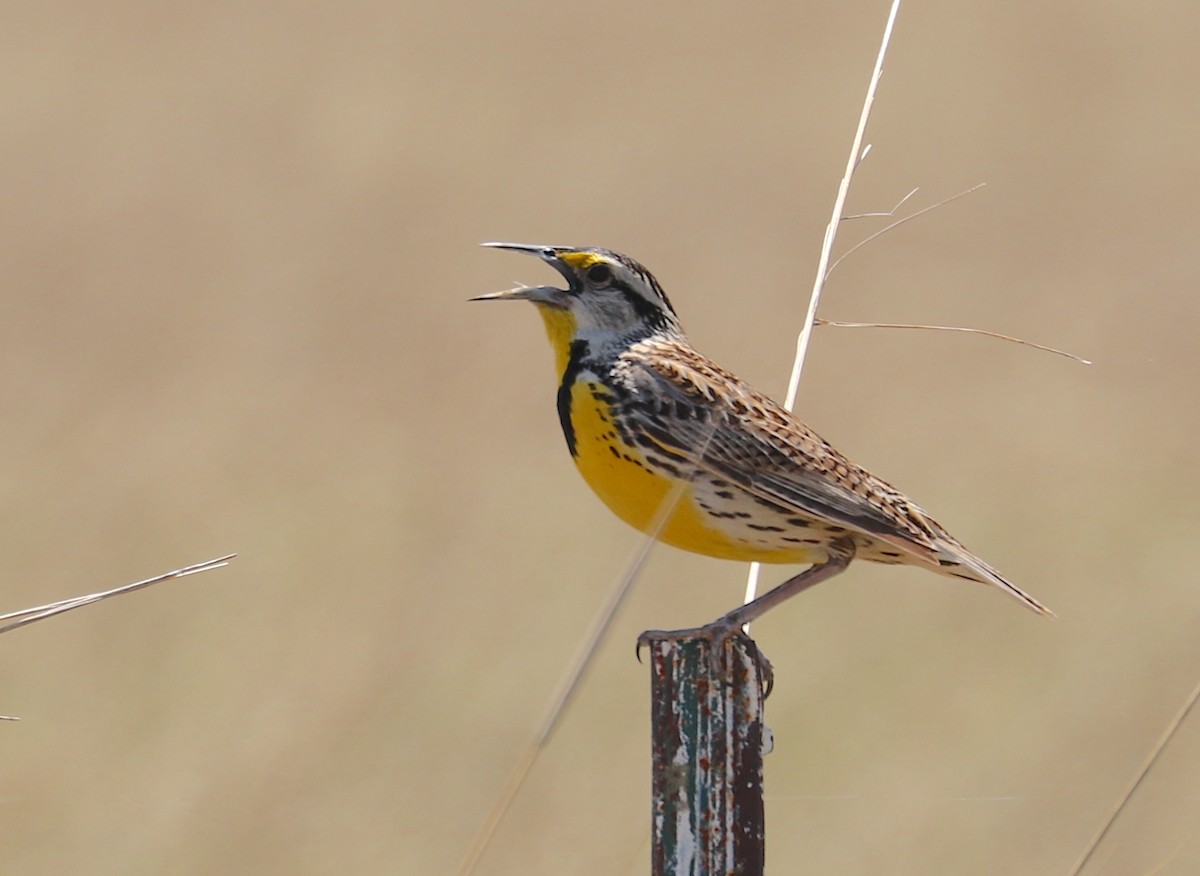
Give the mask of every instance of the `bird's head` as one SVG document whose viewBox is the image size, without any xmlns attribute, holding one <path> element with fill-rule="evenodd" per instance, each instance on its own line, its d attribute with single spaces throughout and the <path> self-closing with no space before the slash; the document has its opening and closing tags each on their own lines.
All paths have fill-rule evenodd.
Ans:
<svg viewBox="0 0 1200 876">
<path fill-rule="evenodd" d="M 542 315 L 552 342 L 557 346 L 580 338 L 594 344 L 628 343 L 661 331 L 680 332 L 678 320 L 663 289 L 649 271 L 627 256 L 605 249 L 507 243 L 486 243 L 485 246 L 535 255 L 556 269 L 566 279 L 566 289 L 551 285 L 518 287 L 477 297 L 470 300 L 526 300 L 534 303 Z"/>
</svg>

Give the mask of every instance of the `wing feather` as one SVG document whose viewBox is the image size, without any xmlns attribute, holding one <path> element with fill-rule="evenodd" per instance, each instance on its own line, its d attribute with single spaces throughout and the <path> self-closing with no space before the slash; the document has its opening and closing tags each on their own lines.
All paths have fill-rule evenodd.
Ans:
<svg viewBox="0 0 1200 876">
<path fill-rule="evenodd" d="M 659 416 L 630 417 L 632 423 L 659 446 L 702 470 L 735 483 L 758 497 L 793 511 L 834 522 L 873 536 L 900 535 L 911 553 L 930 556 L 942 530 L 922 513 L 917 518 L 906 513 L 912 505 L 899 491 L 850 461 L 781 406 L 686 347 L 674 347 L 669 356 L 657 345 L 652 355 L 643 355 L 635 345 L 626 356 L 624 382 L 642 399 L 660 399 Z M 670 428 L 662 426 L 661 415 L 671 415 Z"/>
</svg>

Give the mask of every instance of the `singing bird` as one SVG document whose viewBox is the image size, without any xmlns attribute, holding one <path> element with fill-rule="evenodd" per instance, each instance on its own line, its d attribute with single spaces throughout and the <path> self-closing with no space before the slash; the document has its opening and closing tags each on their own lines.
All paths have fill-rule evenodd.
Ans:
<svg viewBox="0 0 1200 876">
<path fill-rule="evenodd" d="M 520 286 L 471 300 L 526 300 L 537 306 L 553 349 L 558 380 L 557 411 L 569 453 L 587 483 L 618 518 L 674 547 L 718 558 L 809 566 L 757 599 L 700 628 L 678 632 L 721 640 L 789 597 L 844 570 L 853 559 L 918 566 L 962 579 L 992 585 L 1041 615 L 1052 612 L 966 548 L 906 495 L 845 457 L 789 411 L 693 349 L 663 288 L 648 270 L 628 256 L 607 249 L 490 242 L 491 247 L 535 255 L 562 275 L 567 286 Z"/>
</svg>

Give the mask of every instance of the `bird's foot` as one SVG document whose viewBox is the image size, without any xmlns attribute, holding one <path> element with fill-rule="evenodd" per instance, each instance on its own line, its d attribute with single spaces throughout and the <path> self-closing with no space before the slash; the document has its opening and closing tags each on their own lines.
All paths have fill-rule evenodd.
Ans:
<svg viewBox="0 0 1200 876">
<path fill-rule="evenodd" d="M 639 661 L 641 650 L 657 641 L 666 641 L 679 643 L 700 640 L 707 643 L 710 673 L 717 678 L 735 664 L 724 659 L 727 652 L 732 656 L 733 641 L 739 642 L 749 657 L 755 662 L 763 684 L 764 696 L 769 695 L 773 687 L 774 677 L 771 663 L 760 650 L 757 645 L 743 629 L 741 622 L 726 615 L 704 626 L 677 630 L 649 630 L 642 633 L 637 640 L 637 653 Z"/>
</svg>

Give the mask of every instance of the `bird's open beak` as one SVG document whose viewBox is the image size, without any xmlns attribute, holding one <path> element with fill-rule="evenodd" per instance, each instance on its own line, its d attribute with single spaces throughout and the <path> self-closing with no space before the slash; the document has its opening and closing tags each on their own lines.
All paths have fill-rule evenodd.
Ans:
<svg viewBox="0 0 1200 876">
<path fill-rule="evenodd" d="M 563 306 L 563 297 L 573 288 L 576 281 L 573 269 L 559 258 L 560 253 L 571 251 L 570 247 L 499 242 L 489 242 L 480 245 L 487 247 L 510 250 L 537 256 L 557 270 L 568 282 L 568 289 L 563 289 L 552 286 L 520 286 L 507 290 L 485 294 L 467 299 L 472 301 L 489 300 L 527 300 L 559 307 Z"/>
<path fill-rule="evenodd" d="M 502 300 L 525 300 L 550 304 L 558 304 L 558 298 L 566 291 L 552 286 L 518 286 L 511 289 L 488 293 L 469 298 L 468 301 Z"/>
</svg>

